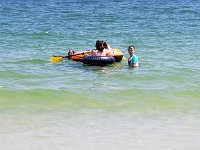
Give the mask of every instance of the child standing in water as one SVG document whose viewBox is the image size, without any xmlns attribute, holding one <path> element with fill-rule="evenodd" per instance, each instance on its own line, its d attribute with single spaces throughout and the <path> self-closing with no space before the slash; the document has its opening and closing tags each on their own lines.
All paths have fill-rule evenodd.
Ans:
<svg viewBox="0 0 200 150">
<path fill-rule="evenodd" d="M 131 44 L 128 48 L 128 52 L 130 56 L 128 59 L 128 65 L 131 67 L 137 67 L 138 65 L 138 58 L 136 54 L 135 56 L 135 51 L 136 51 L 134 46 L 132 45 Z"/>
</svg>

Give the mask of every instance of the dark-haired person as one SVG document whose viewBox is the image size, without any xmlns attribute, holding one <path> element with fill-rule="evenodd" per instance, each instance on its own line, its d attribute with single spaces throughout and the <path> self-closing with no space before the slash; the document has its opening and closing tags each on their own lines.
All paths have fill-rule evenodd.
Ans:
<svg viewBox="0 0 200 150">
<path fill-rule="evenodd" d="M 92 55 L 97 56 L 105 56 L 110 53 L 111 53 L 112 49 L 111 48 L 106 42 L 99 40 L 97 40 L 96 43 L 95 47 L 96 45 L 96 50 L 94 50 L 92 51 Z"/>
</svg>

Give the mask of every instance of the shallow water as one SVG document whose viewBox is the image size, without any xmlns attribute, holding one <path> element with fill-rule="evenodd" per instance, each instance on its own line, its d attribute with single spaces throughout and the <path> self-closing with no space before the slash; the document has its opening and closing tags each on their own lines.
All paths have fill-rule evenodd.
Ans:
<svg viewBox="0 0 200 150">
<path fill-rule="evenodd" d="M 0 60 L 0 145 L 4 150 L 51 149 L 126 149 L 172 149 L 176 150 L 191 149 L 199 149 L 200 125 L 199 115 L 200 105 L 200 81 L 199 76 L 200 40 L 199 36 L 200 32 L 200 13 L 198 1 L 170 1 L 160 2 L 155 0 L 147 1 L 85 1 L 66 2 L 62 0 L 38 1 L 8 1 L 0 0 L 0 51 L 1 55 Z M 80 50 L 93 49 L 96 39 L 106 40 L 111 46 L 120 49 L 128 58 L 127 47 L 131 44 L 135 45 L 139 59 L 140 67 L 136 68 L 128 68 L 126 60 L 106 67 L 85 66 L 80 62 L 64 60 L 60 63 L 51 64 L 48 59 L 52 55 L 65 55 L 69 49 Z"/>
</svg>

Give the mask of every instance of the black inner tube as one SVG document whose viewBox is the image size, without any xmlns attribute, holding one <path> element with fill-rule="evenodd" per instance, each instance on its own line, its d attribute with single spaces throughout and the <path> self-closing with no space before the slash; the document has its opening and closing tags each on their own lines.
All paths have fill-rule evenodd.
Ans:
<svg viewBox="0 0 200 150">
<path fill-rule="evenodd" d="M 83 64 L 93 65 L 98 66 L 103 66 L 107 65 L 112 64 L 115 62 L 115 58 L 113 57 L 109 57 L 111 56 L 107 57 L 109 56 L 84 56 L 82 60 Z"/>
</svg>

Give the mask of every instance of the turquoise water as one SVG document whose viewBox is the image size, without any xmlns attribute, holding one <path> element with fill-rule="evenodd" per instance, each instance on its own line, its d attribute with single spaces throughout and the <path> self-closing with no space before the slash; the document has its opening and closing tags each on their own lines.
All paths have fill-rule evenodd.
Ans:
<svg viewBox="0 0 200 150">
<path fill-rule="evenodd" d="M 176 150 L 189 149 L 199 149 L 200 132 L 199 128 L 200 122 L 199 117 L 200 111 L 200 62 L 200 7 L 199 2 L 194 0 L 174 1 L 167 0 L 163 2 L 154 0 L 148 1 L 124 0 L 126 1 L 113 0 L 108 2 L 104 0 L 100 1 L 79 0 L 73 1 L 56 0 L 40 1 L 26 1 L 0 0 L 0 77 L 0 145 L 4 150 L 18 149 L 23 150 L 32 149 L 37 150 L 50 149 L 100 149 L 118 150 L 125 149 L 172 149 Z M 128 68 L 126 60 L 108 67 L 83 66 L 81 62 L 75 62 L 67 60 L 53 64 L 49 62 L 49 56 L 54 55 L 65 55 L 69 49 L 74 49 L 75 51 L 93 49 L 97 39 L 105 40 L 113 47 L 121 50 L 126 58 L 128 57 L 127 48 L 130 44 L 135 45 L 139 59 L 140 68 Z"/>
</svg>

